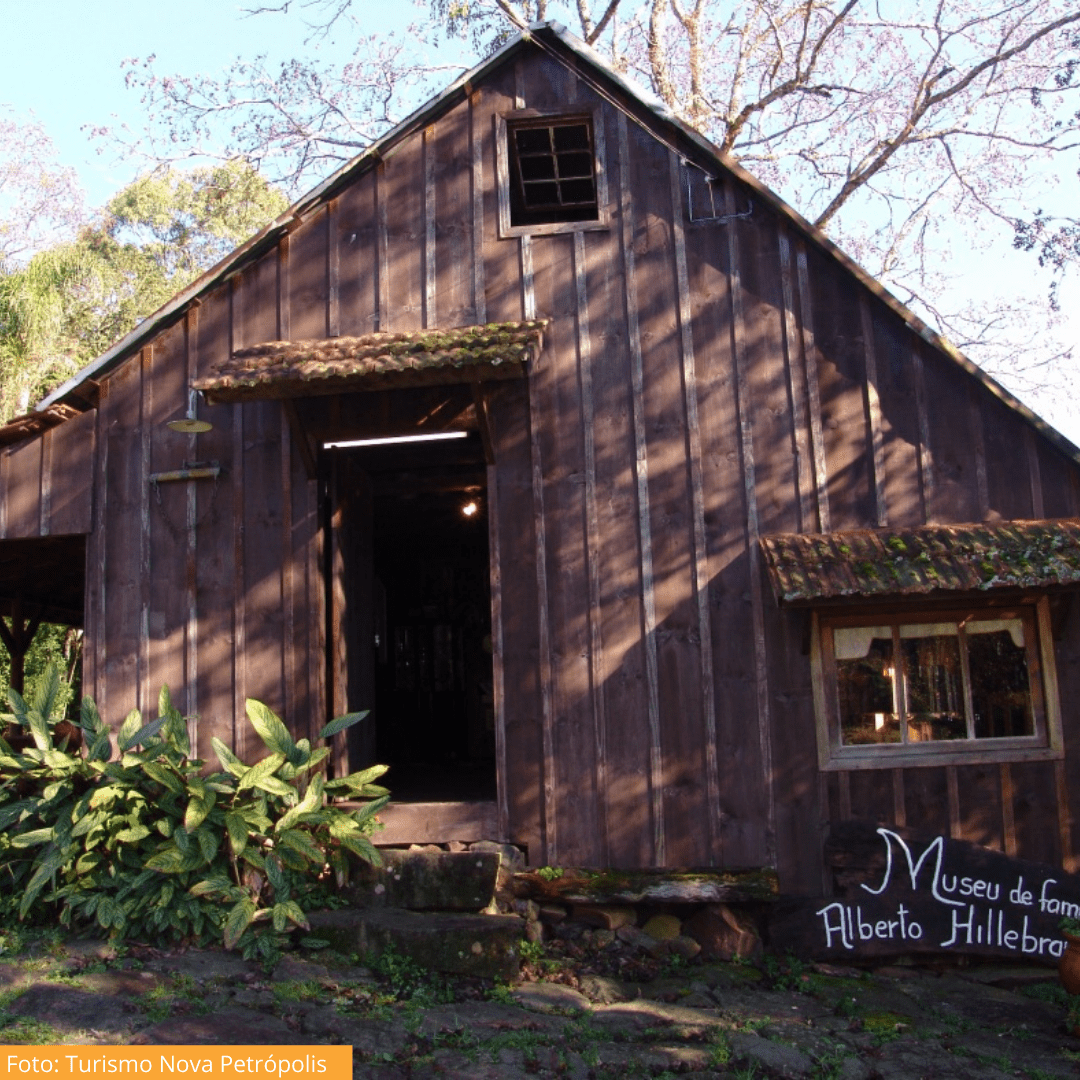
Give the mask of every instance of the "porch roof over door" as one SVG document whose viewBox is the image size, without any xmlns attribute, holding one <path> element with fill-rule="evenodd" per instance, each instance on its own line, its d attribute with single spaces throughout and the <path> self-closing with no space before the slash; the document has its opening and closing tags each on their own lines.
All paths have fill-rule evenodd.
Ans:
<svg viewBox="0 0 1080 1080">
<path fill-rule="evenodd" d="M 239 349 L 192 384 L 210 403 L 302 397 L 416 386 L 481 382 L 525 376 L 527 363 L 539 356 L 546 319 L 437 330 L 374 333 L 360 336 L 296 341 L 273 341 Z"/>
</svg>

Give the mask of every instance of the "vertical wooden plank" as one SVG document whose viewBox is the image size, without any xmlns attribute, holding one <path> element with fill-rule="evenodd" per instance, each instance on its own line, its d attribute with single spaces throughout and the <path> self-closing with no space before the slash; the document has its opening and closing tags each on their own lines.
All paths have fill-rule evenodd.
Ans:
<svg viewBox="0 0 1080 1080">
<path fill-rule="evenodd" d="M 161 687 L 168 686 L 173 705 L 189 717 L 195 712 L 185 691 L 185 629 L 189 614 L 186 575 L 189 540 L 189 500 L 194 498 L 197 481 L 146 484 L 143 496 L 144 528 L 142 582 L 143 631 L 145 638 L 140 703 L 144 713 L 157 714 L 154 705 Z M 149 473 L 166 472 L 183 467 L 184 462 L 197 459 L 196 436 L 172 431 L 167 424 L 188 414 L 196 402 L 188 389 L 185 326 L 181 322 L 156 335 L 151 357 L 144 358 L 143 447 Z M 189 719 L 189 735 L 194 756 L 199 756 L 194 722 Z"/>
<path fill-rule="evenodd" d="M 139 625 L 139 663 L 137 707 L 142 711 L 145 720 L 150 717 L 150 634 L 149 621 L 151 578 L 150 551 L 150 488 L 149 477 L 151 470 L 151 423 L 154 416 L 154 393 L 153 364 L 155 347 L 151 344 L 142 350 L 139 357 L 142 389 L 140 407 L 140 461 L 141 469 L 139 499 L 139 586 L 140 602 Z"/>
<path fill-rule="evenodd" d="M 294 652 L 297 646 L 295 623 L 295 612 L 293 532 L 293 477 L 291 432 L 286 412 L 282 408 L 279 412 L 279 428 L 281 484 L 281 543 L 282 663 L 282 694 L 284 705 L 284 718 L 291 731 L 301 737 L 307 725 L 297 713 Z"/>
<path fill-rule="evenodd" d="M 1032 515 L 1035 520 L 1044 518 L 1043 493 L 1043 488 L 1037 442 L 1034 430 L 1029 425 L 1024 424 L 1024 441 L 1031 495 Z"/>
<path fill-rule="evenodd" d="M 1014 816 L 1014 798 L 1013 781 L 1010 763 L 1000 763 L 999 770 L 1001 797 L 1002 821 L 1002 829 L 1005 854 L 1015 857 L 1018 853 L 1018 848 Z"/>
<path fill-rule="evenodd" d="M 1057 785 L 1054 762 L 1017 762 L 1010 765 L 1010 771 L 1013 794 L 1012 816 L 1016 840 L 1016 853 L 1023 859 L 1050 865 L 1062 865 L 1063 855 L 1061 844 L 1061 815 L 1057 800 Z"/>
<path fill-rule="evenodd" d="M 44 433 L 41 437 L 42 451 L 40 486 L 40 515 L 38 532 L 41 537 L 50 535 L 52 500 L 52 485 L 54 466 L 53 460 L 54 438 L 53 429 Z"/>
<path fill-rule="evenodd" d="M 987 393 L 979 393 L 979 402 L 987 468 L 988 520 L 1026 520 L 1034 516 L 1032 509 L 1030 473 L 1025 453 L 1019 451 L 1024 445 L 1023 429 L 1027 426 L 1012 410 Z"/>
<path fill-rule="evenodd" d="M 11 450 L 7 448 L 0 450 L 0 491 L 4 495 L 0 501 L 0 539 L 6 539 L 8 535 L 8 504 L 10 500 L 11 491 L 9 461 Z"/>
<path fill-rule="evenodd" d="M 586 272 L 586 256 L 584 234 L 576 231 L 573 238 L 573 262 L 577 333 L 579 385 L 584 462 L 585 541 L 587 566 L 590 675 L 590 693 L 593 728 L 599 852 L 602 865 L 610 865 L 610 844 L 608 826 L 607 721 L 603 688 L 606 676 L 603 651 L 600 568 L 601 541 L 596 493 L 595 415 L 592 376 L 592 354 Z"/>
<path fill-rule="evenodd" d="M 589 370 L 592 396 L 597 526 L 601 544 L 597 565 L 604 668 L 602 695 L 605 718 L 618 718 L 618 738 L 611 729 L 606 744 L 605 789 L 598 795 L 607 816 L 610 864 L 619 867 L 648 866 L 653 858 L 650 800 L 642 794 L 649 791 L 650 745 L 641 573 L 635 475 L 635 436 L 628 418 L 632 415 L 631 361 L 626 329 L 626 291 L 620 227 L 608 232 L 587 232 L 584 237 L 586 292 L 588 296 L 591 364 Z M 619 222 L 622 165 L 614 136 L 607 145 L 609 216 L 613 223 Z M 608 132 L 617 132 L 617 111 L 605 105 L 604 122 Z"/>
<path fill-rule="evenodd" d="M 109 513 L 103 524 L 107 551 L 104 589 L 109 599 L 109 618 L 100 623 L 107 641 L 101 677 L 108 686 L 113 715 L 107 721 L 118 725 L 128 711 L 137 705 L 140 687 L 140 664 L 145 656 L 142 647 L 142 569 L 143 495 L 145 487 L 145 462 L 141 449 L 142 359 L 137 355 L 111 373 L 103 423 L 108 443 L 107 466 L 104 484 L 108 491 Z"/>
<path fill-rule="evenodd" d="M 767 817 L 765 835 L 766 857 L 775 856 L 775 794 L 772 784 L 772 757 L 762 592 L 761 583 L 759 533 L 752 418 L 749 413 L 750 403 L 748 372 L 746 368 L 746 328 L 743 306 L 738 228 L 727 229 L 734 336 L 734 355 L 741 458 L 745 493 L 747 557 L 752 615 L 757 729 L 763 782 L 767 785 Z M 725 187 L 726 214 L 732 215 L 736 213 L 734 190 L 728 183 Z"/>
<path fill-rule="evenodd" d="M 375 330 L 386 331 L 392 328 L 389 297 L 389 229 L 388 218 L 389 186 L 385 162 L 380 162 L 377 168 L 375 179 L 375 185 L 377 244 L 377 296 Z"/>
<path fill-rule="evenodd" d="M 437 325 L 436 266 L 436 200 L 434 140 L 435 128 L 429 125 L 422 133 L 423 191 L 423 210 L 424 232 L 423 255 L 424 291 L 422 314 L 422 324 L 426 329 Z"/>
<path fill-rule="evenodd" d="M 198 603 L 197 584 L 198 544 L 196 532 L 198 523 L 198 493 L 196 484 L 188 483 L 186 494 L 186 509 L 187 537 L 185 567 L 185 583 L 187 615 L 184 638 L 185 671 L 185 710 L 188 716 L 193 717 L 192 745 L 199 746 L 198 693 Z M 189 388 L 198 375 L 199 317 L 199 304 L 193 304 L 185 315 L 184 337 L 187 384 Z M 191 435 L 189 443 L 190 460 L 197 460 L 197 435 Z M 189 390 L 192 412 L 195 404 L 195 393 Z"/>
<path fill-rule="evenodd" d="M 821 364 L 821 355 L 816 342 L 808 264 L 805 246 L 801 241 L 797 247 L 796 263 L 801 315 L 802 343 L 807 391 L 819 532 L 826 533 L 832 530 L 828 496 L 828 473 L 822 422 L 822 410 L 818 375 Z"/>
<path fill-rule="evenodd" d="M 471 225 L 474 322 L 482 325 L 487 322 L 485 285 L 484 236 L 484 169 L 483 140 L 481 128 L 484 115 L 481 110 L 481 91 L 473 91 L 469 98 L 469 126 L 471 161 Z"/>
<path fill-rule="evenodd" d="M 958 801 L 958 838 L 973 843 L 999 850 L 1003 849 L 1001 793 L 999 768 L 992 765 L 954 766 Z"/>
<path fill-rule="evenodd" d="M 948 787 L 946 769 L 941 767 L 921 767 L 905 769 L 906 818 L 908 827 L 921 836 L 947 835 L 949 830 Z"/>
<path fill-rule="evenodd" d="M 809 433 L 806 416 L 807 412 L 805 372 L 806 364 L 795 316 L 791 247 L 787 229 L 781 226 L 778 231 L 783 311 L 784 346 L 788 375 L 794 445 L 797 462 L 797 480 L 799 515 L 798 532 L 813 532 L 816 525 L 813 503 L 813 475 Z"/>
<path fill-rule="evenodd" d="M 425 169 L 432 193 L 430 200 L 433 234 L 431 246 L 432 265 L 428 271 L 431 291 L 429 303 L 430 325 L 444 327 L 464 326 L 477 322 L 474 297 L 476 280 L 474 267 L 476 231 L 472 218 L 475 200 L 471 190 L 474 161 L 470 151 L 471 117 L 469 103 L 463 102 L 438 120 L 432 137 L 425 143 L 427 158 Z"/>
<path fill-rule="evenodd" d="M 376 183 L 376 172 L 372 169 L 343 191 L 337 200 L 337 226 L 336 245 L 339 250 L 338 259 L 339 333 L 348 336 L 359 336 L 376 330 L 378 326 L 378 271 L 379 251 L 374 198 Z"/>
<path fill-rule="evenodd" d="M 867 425 L 869 434 L 873 475 L 872 480 L 875 502 L 876 524 L 883 527 L 888 524 L 888 511 L 885 492 L 885 463 L 881 408 L 878 387 L 878 380 L 874 338 L 868 298 L 860 288 L 859 293 L 859 304 L 863 343 L 863 352 L 865 372 L 865 398 Z"/>
<path fill-rule="evenodd" d="M 51 443 L 51 471 L 49 527 L 51 535 L 68 535 L 91 532 L 93 527 L 92 515 L 95 457 L 96 410 L 91 410 L 68 420 L 48 433 Z M 0 453 L 0 490 L 3 490 L 3 472 L 6 467 L 6 456 Z M 6 506 L 6 499 L 0 501 L 0 524 L 3 523 Z"/>
<path fill-rule="evenodd" d="M 692 328 L 692 317 L 686 244 L 683 220 L 679 157 L 669 151 L 669 169 L 678 302 L 679 336 L 687 429 L 693 532 L 693 574 L 692 585 L 696 609 L 700 668 L 706 798 L 706 817 L 708 824 L 708 852 L 712 864 L 720 865 L 722 860 L 722 824 L 720 810 L 719 772 L 716 725 L 716 701 L 713 668 L 713 645 L 708 598 L 710 577 L 708 550 L 705 529 L 705 510 L 702 439 L 698 407 L 697 377 Z"/>
<path fill-rule="evenodd" d="M 946 768 L 949 815 L 949 837 L 955 839 L 962 839 L 962 828 L 960 816 L 959 790 L 957 769 L 954 765 Z"/>
<path fill-rule="evenodd" d="M 508 785 L 509 780 L 505 730 L 506 724 L 506 706 L 504 684 L 503 579 L 499 527 L 500 515 L 497 465 L 491 463 L 487 468 L 487 491 L 491 604 L 493 685 L 492 690 L 495 736 L 496 774 L 499 838 L 505 840 L 510 836 Z"/>
<path fill-rule="evenodd" d="M 200 406 L 200 415 L 214 425 L 211 431 L 198 435 L 199 457 L 221 462 L 222 474 L 217 481 L 193 484 L 196 517 L 194 577 L 187 596 L 188 676 L 194 675 L 195 685 L 188 698 L 187 711 L 199 713 L 198 738 L 213 761 L 210 739 L 215 736 L 231 747 L 248 725 L 243 718 L 243 698 L 235 692 L 235 671 L 243 656 L 235 641 L 235 592 L 238 584 L 233 562 L 239 540 L 238 525 L 233 516 L 233 496 L 236 485 L 242 483 L 242 460 L 235 452 L 233 426 L 239 405 Z M 232 349 L 230 284 L 223 284 L 209 295 L 188 315 L 187 360 L 201 376 Z M 277 260 L 276 251 L 269 255 L 272 266 Z"/>
<path fill-rule="evenodd" d="M 31 538 L 39 535 L 41 516 L 41 493 L 42 439 L 36 438 L 5 451 L 7 488 L 5 501 L 7 505 L 7 538 Z"/>
<path fill-rule="evenodd" d="M 875 770 L 856 770 L 846 773 L 846 797 L 849 801 L 851 818 L 896 824 L 895 790 L 891 775 L 892 770 Z"/>
<path fill-rule="evenodd" d="M 289 299 L 291 295 L 290 266 L 290 236 L 285 234 L 279 242 L 277 250 L 278 290 L 277 325 L 277 336 L 279 340 L 291 340 L 291 325 Z"/>
<path fill-rule="evenodd" d="M 327 206 L 326 218 L 327 238 L 327 310 L 326 331 L 327 337 L 337 337 L 340 333 L 340 239 L 338 199 L 331 199 Z"/>
<path fill-rule="evenodd" d="M 256 754 L 256 743 L 249 735 L 245 704 L 247 697 L 247 619 L 245 546 L 244 525 L 246 513 L 245 500 L 245 406 L 238 403 L 233 409 L 232 422 L 232 453 L 233 570 L 234 680 L 233 736 L 235 751 L 246 762 Z M 237 345 L 237 326 L 238 316 L 235 283 L 233 278 L 230 282 L 229 297 L 228 337 L 230 353 L 234 352 Z M 279 246 L 279 259 L 282 250 Z"/>
<path fill-rule="evenodd" d="M 386 181 L 386 201 L 388 210 L 380 205 L 380 213 L 386 212 L 387 264 L 388 271 L 386 325 L 379 328 L 406 331 L 420 329 L 424 324 L 426 299 L 425 252 L 427 244 L 427 226 L 425 217 L 424 146 L 421 139 L 415 137 L 399 143 L 383 162 L 383 175 Z"/>
<path fill-rule="evenodd" d="M 924 357 L 923 369 L 930 442 L 933 448 L 934 502 L 935 521 L 948 523 L 972 521 L 978 514 L 978 485 L 971 448 L 971 433 L 969 427 L 969 410 L 964 407 L 970 377 L 940 354 L 927 352 Z"/>
<path fill-rule="evenodd" d="M 89 647 L 84 651 L 91 659 L 91 673 L 88 679 L 84 670 L 84 690 L 93 696 L 102 719 L 109 723 L 109 701 L 106 691 L 105 666 L 107 654 L 106 612 L 107 608 L 106 573 L 107 567 L 106 516 L 110 506 L 108 498 L 108 445 L 106 419 L 109 382 L 104 380 L 100 390 L 98 407 L 95 411 L 94 529 L 91 540 L 91 549 L 88 554 L 87 611 L 92 613 L 91 623 L 87 630 Z"/>
<path fill-rule="evenodd" d="M 645 435 L 643 369 L 635 266 L 633 193 L 627 174 L 630 163 L 627 117 L 619 112 L 618 135 L 620 167 L 620 215 L 622 230 L 622 249 L 626 294 L 627 335 L 631 360 L 632 420 L 635 444 L 635 476 L 638 518 L 638 539 L 640 552 L 644 643 L 645 647 L 647 708 L 649 723 L 649 796 L 652 815 L 652 865 L 666 865 L 663 787 L 655 604 L 647 452 Z"/>
<path fill-rule="evenodd" d="M 539 648 L 538 656 L 542 722 L 544 838 L 546 859 L 554 866 L 559 862 L 558 848 L 555 767 L 554 726 L 552 695 L 551 633 L 550 629 L 545 506 L 540 436 L 543 421 L 536 393 L 529 390 L 529 426 L 531 443 L 532 497 L 535 520 L 536 575 L 537 591 Z"/>
<path fill-rule="evenodd" d="M 1076 510 L 1073 498 L 1072 475 L 1080 473 L 1075 463 L 1071 462 L 1039 435 L 1035 433 L 1036 454 L 1041 485 L 1043 508 L 1043 516 L 1048 519 L 1054 519 L 1075 516 Z"/>
<path fill-rule="evenodd" d="M 915 344 L 912 348 L 911 360 L 915 389 L 919 436 L 918 454 L 919 472 L 923 500 L 923 518 L 925 523 L 929 524 L 939 520 L 934 516 L 935 492 L 934 462 L 931 448 L 929 418 L 926 395 L 924 366 L 919 346 Z"/>
<path fill-rule="evenodd" d="M 1054 762 L 1054 784 L 1058 817 L 1059 842 L 1061 853 L 1061 864 L 1068 873 L 1075 873 L 1077 864 L 1076 852 L 1073 843 L 1073 826 L 1074 820 L 1070 804 L 1068 778 L 1066 764 L 1062 759 Z"/>
<path fill-rule="evenodd" d="M 289 324 L 290 339 L 300 340 L 325 338 L 327 334 L 328 288 L 328 232 L 327 223 L 328 211 L 324 209 L 308 217 L 290 233 L 285 268 L 284 290 L 278 295 L 288 298 L 288 314 L 285 321 Z M 273 295 L 260 289 L 258 296 L 251 307 L 245 309 L 245 346 L 268 340 L 275 332 L 274 318 L 275 305 Z M 267 280 L 266 289 L 271 287 Z"/>
<path fill-rule="evenodd" d="M 986 453 L 981 411 L 979 407 L 978 396 L 982 388 L 972 382 L 968 391 L 969 424 L 976 479 L 978 520 L 986 521 L 990 514 L 990 499 Z"/>
</svg>

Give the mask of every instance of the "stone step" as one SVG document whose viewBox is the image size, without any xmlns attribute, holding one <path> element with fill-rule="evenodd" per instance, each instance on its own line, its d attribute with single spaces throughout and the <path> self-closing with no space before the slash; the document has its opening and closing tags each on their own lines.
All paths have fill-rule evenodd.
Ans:
<svg viewBox="0 0 1080 1080">
<path fill-rule="evenodd" d="M 334 948 L 346 955 L 356 953 L 362 957 L 380 956 L 388 948 L 430 970 L 446 973 L 509 980 L 518 975 L 520 964 L 520 946 L 524 932 L 524 920 L 517 915 L 488 915 L 436 912 L 417 913 L 396 908 L 344 909 L 311 913 L 309 917 L 312 935 L 329 941 Z"/>
<path fill-rule="evenodd" d="M 613 869 L 547 868 L 514 874 L 511 883 L 512 894 L 518 899 L 548 902 L 603 905 L 608 904 L 706 904 L 775 901 L 779 891 L 778 878 L 775 870 L 764 868 L 737 870 L 688 870 L 666 869 L 627 870 Z"/>
<path fill-rule="evenodd" d="M 487 907 L 494 896 L 500 863 L 499 852 L 432 852 L 385 849 L 381 851 L 383 865 L 380 869 L 364 864 L 355 871 L 350 889 L 350 899 L 356 906 L 366 908 L 404 908 L 409 910 L 478 912 Z"/>
</svg>

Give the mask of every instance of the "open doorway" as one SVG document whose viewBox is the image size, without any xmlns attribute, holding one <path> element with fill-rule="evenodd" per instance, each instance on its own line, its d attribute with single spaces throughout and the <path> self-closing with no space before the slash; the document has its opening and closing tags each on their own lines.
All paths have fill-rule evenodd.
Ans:
<svg viewBox="0 0 1080 1080">
<path fill-rule="evenodd" d="M 363 703 L 350 691 L 350 707 L 372 708 L 373 725 L 350 748 L 351 768 L 377 762 L 391 766 L 386 780 L 396 802 L 466 802 L 496 799 L 494 708 L 492 694 L 491 608 L 485 461 L 479 438 L 471 433 L 453 441 L 388 445 L 338 450 L 335 474 L 342 514 L 345 608 L 353 613 L 347 621 L 349 688 L 362 687 Z"/>
</svg>

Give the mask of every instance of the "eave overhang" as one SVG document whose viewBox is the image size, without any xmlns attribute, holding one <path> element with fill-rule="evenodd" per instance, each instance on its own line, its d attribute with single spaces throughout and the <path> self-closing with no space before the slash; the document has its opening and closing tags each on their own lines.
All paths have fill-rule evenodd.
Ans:
<svg viewBox="0 0 1080 1080">
<path fill-rule="evenodd" d="M 528 363 L 539 356 L 547 320 L 529 321 L 403 333 L 375 333 L 356 337 L 268 342 L 240 349 L 192 384 L 211 404 L 256 399 L 282 399 L 417 386 L 484 382 L 525 377 Z"/>
<path fill-rule="evenodd" d="M 932 525 L 909 529 L 850 530 L 825 534 L 780 534 L 763 537 L 760 542 L 777 602 L 788 604 L 808 604 L 843 598 L 968 593 L 993 590 L 1042 589 L 1080 584 L 1080 518 L 1043 521 L 1016 521 L 987 524 Z"/>
</svg>

